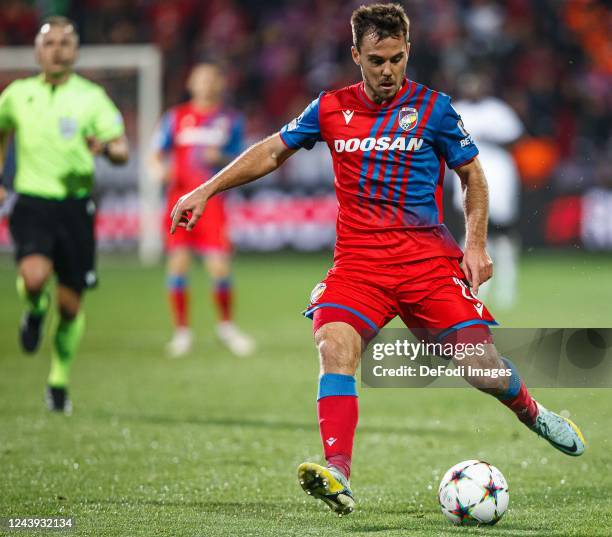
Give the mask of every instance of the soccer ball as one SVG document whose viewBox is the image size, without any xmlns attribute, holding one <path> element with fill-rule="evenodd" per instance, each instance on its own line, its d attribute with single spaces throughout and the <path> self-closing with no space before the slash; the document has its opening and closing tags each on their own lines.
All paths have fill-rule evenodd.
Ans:
<svg viewBox="0 0 612 537">
<path fill-rule="evenodd" d="M 438 491 L 439 502 L 443 513 L 451 522 L 457 525 L 493 525 L 501 519 L 507 509 L 509 501 L 508 485 L 502 473 L 495 467 L 483 461 L 477 460 L 468 460 L 459 463 L 450 468 L 442 479 Z"/>
</svg>

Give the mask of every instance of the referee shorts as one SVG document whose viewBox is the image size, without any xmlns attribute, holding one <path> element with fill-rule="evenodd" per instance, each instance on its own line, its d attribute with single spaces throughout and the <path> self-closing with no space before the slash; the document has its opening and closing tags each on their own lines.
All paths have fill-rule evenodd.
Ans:
<svg viewBox="0 0 612 537">
<path fill-rule="evenodd" d="M 52 200 L 23 194 L 19 194 L 9 220 L 9 226 L 15 247 L 15 257 L 17 262 L 30 255 L 36 254 L 45 256 L 51 260 L 59 283 L 80 293 L 85 289 L 95 287 L 97 280 L 95 269 L 95 244 L 94 227 L 96 210 L 94 202 L 89 198 L 70 198 L 63 200 Z"/>
</svg>

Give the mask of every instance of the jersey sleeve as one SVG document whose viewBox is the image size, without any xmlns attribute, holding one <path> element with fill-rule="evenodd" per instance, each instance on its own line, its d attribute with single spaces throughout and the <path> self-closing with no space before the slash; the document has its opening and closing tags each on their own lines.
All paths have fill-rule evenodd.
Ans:
<svg viewBox="0 0 612 537">
<path fill-rule="evenodd" d="M 236 116 L 232 121 L 229 137 L 227 142 L 223 148 L 223 154 L 230 158 L 235 158 L 242 152 L 244 144 L 244 118 L 241 116 Z"/>
<path fill-rule="evenodd" d="M 156 151 L 169 152 L 172 148 L 174 144 L 174 134 L 175 114 L 174 110 L 169 110 L 163 114 L 158 124 L 153 136 L 151 150 Z"/>
<path fill-rule="evenodd" d="M 13 117 L 12 94 L 15 87 L 15 83 L 8 85 L 0 95 L 0 131 L 7 131 L 12 129 L 16 126 Z"/>
<path fill-rule="evenodd" d="M 124 134 L 124 123 L 121 114 L 115 105 L 102 88 L 100 90 L 93 104 L 92 132 L 100 141 L 105 142 L 115 139 Z"/>
<path fill-rule="evenodd" d="M 304 148 L 310 150 L 318 141 L 322 141 L 319 119 L 319 103 L 322 93 L 316 99 L 312 101 L 304 111 L 296 118 L 281 128 L 280 135 L 283 141 L 290 149 L 295 149 Z"/>
<path fill-rule="evenodd" d="M 440 123 L 435 138 L 435 145 L 437 149 L 444 158 L 449 168 L 454 169 L 468 162 L 477 156 L 479 152 L 470 134 L 467 132 L 459 115 L 451 104 L 450 98 L 445 96 L 442 107 Z"/>
</svg>

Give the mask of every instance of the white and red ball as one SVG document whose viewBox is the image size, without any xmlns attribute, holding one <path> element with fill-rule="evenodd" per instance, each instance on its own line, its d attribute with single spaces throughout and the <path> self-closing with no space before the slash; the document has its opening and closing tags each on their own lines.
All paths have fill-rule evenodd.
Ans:
<svg viewBox="0 0 612 537">
<path fill-rule="evenodd" d="M 443 514 L 453 523 L 459 525 L 492 525 L 498 522 L 507 510 L 509 501 L 508 485 L 502 473 L 495 467 L 486 462 L 478 460 L 467 460 L 457 464 L 448 470 L 442 479 L 438 491 L 438 497 Z"/>
</svg>

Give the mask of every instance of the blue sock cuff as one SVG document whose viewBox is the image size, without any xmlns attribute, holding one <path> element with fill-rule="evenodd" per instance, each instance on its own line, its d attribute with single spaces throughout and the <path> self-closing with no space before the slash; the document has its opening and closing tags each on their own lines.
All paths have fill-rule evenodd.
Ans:
<svg viewBox="0 0 612 537">
<path fill-rule="evenodd" d="M 183 289 L 187 287 L 188 281 L 187 277 L 183 275 L 167 275 L 167 287 L 170 289 Z"/>
<path fill-rule="evenodd" d="M 522 382 L 517 370 L 513 363 L 509 360 L 502 357 L 502 360 L 507 368 L 511 369 L 512 373 L 510 379 L 508 390 L 498 398 L 503 400 L 512 399 L 517 396 L 520 390 Z"/>
<path fill-rule="evenodd" d="M 331 396 L 353 396 L 357 397 L 356 382 L 355 377 L 349 375 L 328 373 L 322 375 L 319 379 L 319 387 L 317 400 Z"/>
<path fill-rule="evenodd" d="M 226 277 L 228 278 L 219 278 L 214 280 L 214 285 L 215 289 L 220 290 L 226 290 L 232 287 L 232 281 L 230 277 Z"/>
</svg>

